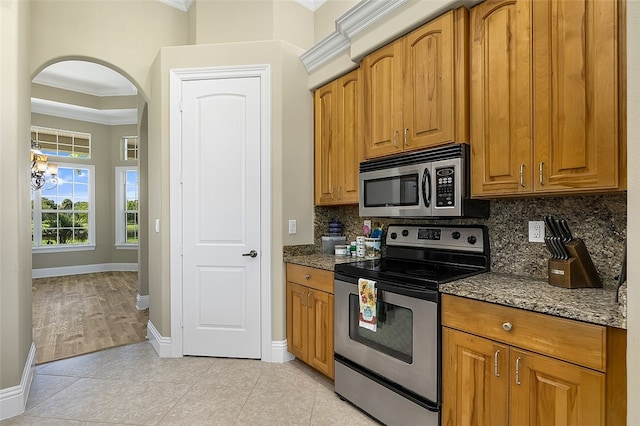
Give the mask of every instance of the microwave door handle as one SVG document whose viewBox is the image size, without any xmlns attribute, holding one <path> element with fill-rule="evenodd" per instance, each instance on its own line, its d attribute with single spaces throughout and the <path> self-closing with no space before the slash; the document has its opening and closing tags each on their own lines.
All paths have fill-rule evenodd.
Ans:
<svg viewBox="0 0 640 426">
<path fill-rule="evenodd" d="M 425 168 L 423 175 L 422 182 L 422 194 L 424 201 L 425 207 L 430 207 L 432 193 L 431 184 L 431 176 L 429 168 Z M 428 187 L 428 197 L 426 191 L 426 190 Z"/>
</svg>

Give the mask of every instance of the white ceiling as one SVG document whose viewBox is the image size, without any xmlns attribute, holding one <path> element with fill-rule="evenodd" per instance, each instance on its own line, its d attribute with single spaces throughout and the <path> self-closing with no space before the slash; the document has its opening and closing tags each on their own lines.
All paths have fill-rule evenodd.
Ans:
<svg viewBox="0 0 640 426">
<path fill-rule="evenodd" d="M 123 96 L 132 96 L 137 94 L 137 89 L 127 78 L 115 71 L 99 64 L 83 61 L 63 61 L 50 65 L 43 70 L 33 79 L 34 83 L 100 97 Z M 137 109 L 94 109 L 45 99 L 31 98 L 31 111 L 36 113 L 109 125 L 137 124 Z"/>
</svg>

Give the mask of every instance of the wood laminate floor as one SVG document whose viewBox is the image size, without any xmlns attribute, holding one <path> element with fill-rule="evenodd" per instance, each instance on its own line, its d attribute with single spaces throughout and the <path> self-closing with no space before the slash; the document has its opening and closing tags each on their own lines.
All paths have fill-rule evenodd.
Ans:
<svg viewBox="0 0 640 426">
<path fill-rule="evenodd" d="M 36 364 L 39 364 L 123 345 L 144 341 L 146 337 L 146 328 L 148 320 L 148 310 L 138 311 L 135 306 L 137 290 L 137 272 L 105 272 L 88 274 L 34 279 L 32 288 L 33 320 L 33 330 L 36 349 Z"/>
</svg>

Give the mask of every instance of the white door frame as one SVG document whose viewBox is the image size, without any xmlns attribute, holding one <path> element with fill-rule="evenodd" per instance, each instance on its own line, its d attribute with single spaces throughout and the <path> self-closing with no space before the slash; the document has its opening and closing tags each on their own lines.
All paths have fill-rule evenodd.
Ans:
<svg viewBox="0 0 640 426">
<path fill-rule="evenodd" d="M 258 65 L 175 69 L 170 70 L 170 119 L 170 213 L 170 292 L 171 320 L 170 357 L 183 357 L 183 334 L 182 327 L 183 311 L 182 222 L 182 193 L 181 189 L 182 137 L 181 101 L 183 81 L 222 78 L 259 77 L 261 82 L 261 144 L 260 148 L 261 162 L 260 182 L 261 200 L 261 237 L 260 258 L 261 302 L 261 360 L 271 362 L 272 333 L 271 328 L 271 157 L 271 93 L 270 64 Z"/>
</svg>

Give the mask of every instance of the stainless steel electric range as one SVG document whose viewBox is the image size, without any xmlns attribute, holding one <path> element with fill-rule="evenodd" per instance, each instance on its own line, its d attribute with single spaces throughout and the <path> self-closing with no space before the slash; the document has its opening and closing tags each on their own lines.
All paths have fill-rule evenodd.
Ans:
<svg viewBox="0 0 640 426">
<path fill-rule="evenodd" d="M 390 225 L 386 235 L 386 255 L 379 259 L 335 265 L 335 393 L 385 424 L 400 425 L 439 425 L 441 401 L 441 353 L 439 284 L 485 272 L 490 270 L 488 231 L 485 226 Z M 362 290 L 357 285 L 368 279 L 377 293 L 375 301 L 375 328 L 363 322 L 361 308 Z"/>
</svg>

